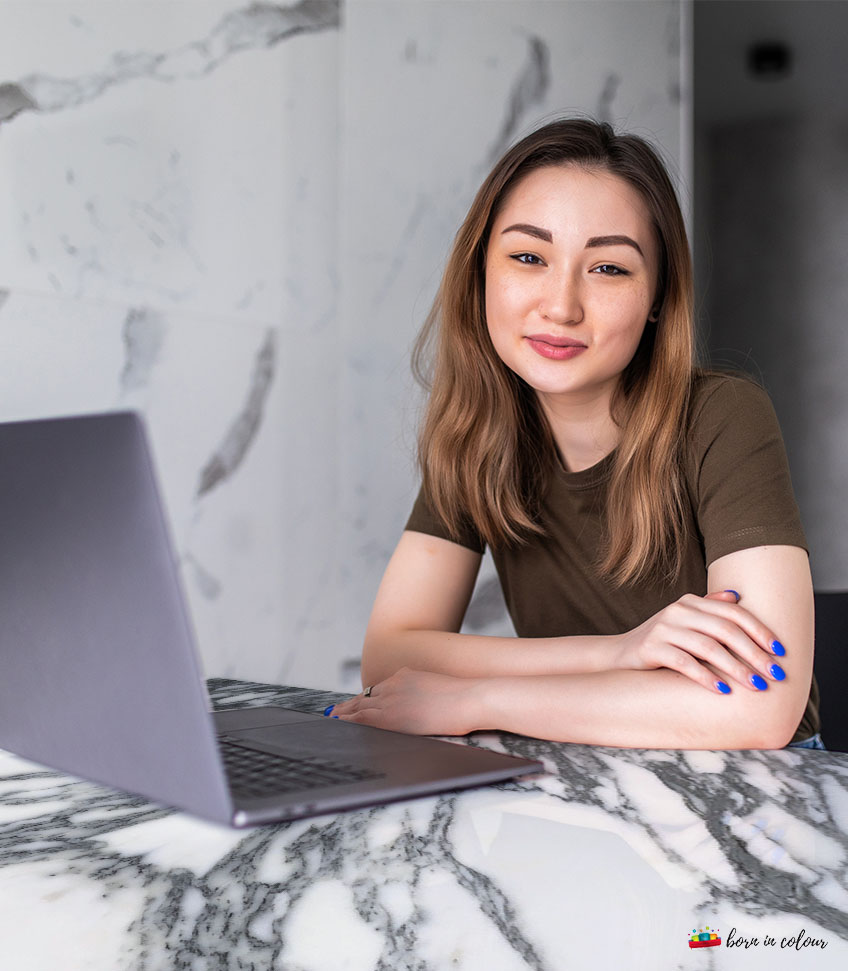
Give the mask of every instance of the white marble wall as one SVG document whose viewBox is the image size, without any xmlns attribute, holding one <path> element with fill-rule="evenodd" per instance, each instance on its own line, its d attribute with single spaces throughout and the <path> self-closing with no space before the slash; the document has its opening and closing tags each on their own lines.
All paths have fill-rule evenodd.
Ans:
<svg viewBox="0 0 848 971">
<path fill-rule="evenodd" d="M 679 45 L 686 0 L 443 2 L 439 0 L 308 0 L 286 4 L 223 0 L 0 0 L 0 420 L 123 407 L 140 408 L 146 414 L 205 664 L 209 674 L 339 688 L 356 686 L 358 653 L 371 601 L 414 494 L 413 449 L 416 396 L 408 370 L 408 348 L 432 298 L 447 246 L 481 176 L 502 147 L 543 118 L 576 110 L 604 117 L 660 141 L 673 165 L 686 164 L 687 80 Z M 474 629 L 506 630 L 502 606 L 486 583 L 469 620 Z"/>
</svg>

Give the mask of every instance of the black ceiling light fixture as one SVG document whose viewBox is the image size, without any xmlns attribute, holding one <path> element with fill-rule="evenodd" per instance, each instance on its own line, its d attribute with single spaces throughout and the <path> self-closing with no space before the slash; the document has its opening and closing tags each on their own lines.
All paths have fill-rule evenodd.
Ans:
<svg viewBox="0 0 848 971">
<path fill-rule="evenodd" d="M 749 74 L 758 80 L 779 80 L 787 78 L 792 72 L 793 57 L 791 48 L 782 42 L 774 41 L 754 43 L 750 45 L 747 52 L 747 63 Z"/>
</svg>

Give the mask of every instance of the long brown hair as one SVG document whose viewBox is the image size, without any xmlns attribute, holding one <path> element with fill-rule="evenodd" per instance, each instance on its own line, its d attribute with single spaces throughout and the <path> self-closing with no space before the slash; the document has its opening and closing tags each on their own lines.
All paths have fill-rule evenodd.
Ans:
<svg viewBox="0 0 848 971">
<path fill-rule="evenodd" d="M 620 584 L 656 577 L 672 577 L 679 571 L 684 535 L 682 512 L 684 492 L 681 450 L 693 374 L 692 269 L 684 223 L 673 186 L 656 151 L 638 135 L 616 134 L 608 124 L 578 118 L 548 123 L 510 148 L 483 182 L 454 241 L 438 294 L 413 350 L 413 370 L 431 392 L 419 435 L 418 455 L 426 498 L 453 534 L 469 521 L 491 547 L 520 543 L 541 530 L 537 512 L 557 455 L 553 436 L 533 390 L 500 360 L 490 340 L 485 317 L 485 260 L 490 230 L 510 191 L 530 172 L 548 166 L 573 165 L 610 172 L 634 187 L 645 202 L 653 222 L 660 254 L 656 300 L 657 320 L 648 322 L 636 353 L 623 374 L 612 403 L 612 417 L 622 430 L 607 487 L 607 544 L 598 565 L 601 572 Z"/>
</svg>

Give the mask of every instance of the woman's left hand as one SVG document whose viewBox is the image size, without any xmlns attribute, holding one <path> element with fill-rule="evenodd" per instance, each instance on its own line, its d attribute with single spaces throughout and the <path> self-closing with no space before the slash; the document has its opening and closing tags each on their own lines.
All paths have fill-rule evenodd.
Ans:
<svg viewBox="0 0 848 971">
<path fill-rule="evenodd" d="M 373 686 L 368 697 L 362 693 L 347 701 L 335 705 L 329 714 L 344 720 L 409 734 L 432 735 L 463 735 L 479 727 L 475 722 L 475 688 L 479 679 L 464 678 L 402 668 L 389 678 Z"/>
</svg>

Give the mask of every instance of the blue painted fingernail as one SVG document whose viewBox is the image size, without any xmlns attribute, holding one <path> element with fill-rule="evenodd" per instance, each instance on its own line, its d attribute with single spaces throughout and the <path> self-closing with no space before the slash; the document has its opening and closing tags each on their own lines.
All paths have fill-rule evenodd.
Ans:
<svg viewBox="0 0 848 971">
<path fill-rule="evenodd" d="M 323 713 L 325 717 L 330 715 L 332 712 L 335 706 L 336 705 L 332 704 L 325 709 Z"/>
<path fill-rule="evenodd" d="M 786 651 L 783 645 L 777 640 L 773 640 L 770 645 L 772 652 L 777 656 L 785 656 Z"/>
<path fill-rule="evenodd" d="M 340 716 L 334 715 L 333 714 L 332 718 L 337 719 L 339 719 Z"/>
<path fill-rule="evenodd" d="M 722 681 L 716 681 L 716 687 L 719 692 L 723 694 L 727 694 L 731 693 L 731 689 L 728 684 Z"/>
<path fill-rule="evenodd" d="M 741 599 L 740 594 L 736 591 L 732 589 L 728 589 L 723 592 L 728 592 L 733 594 L 736 598 L 737 602 Z"/>
<path fill-rule="evenodd" d="M 775 680 L 780 681 L 784 680 L 786 676 L 784 671 L 776 662 L 769 667 L 769 671 L 772 676 Z"/>
<path fill-rule="evenodd" d="M 756 674 L 753 674 L 750 678 L 750 682 L 756 689 L 761 691 L 766 690 L 768 686 L 766 681 L 763 678 Z"/>
</svg>

